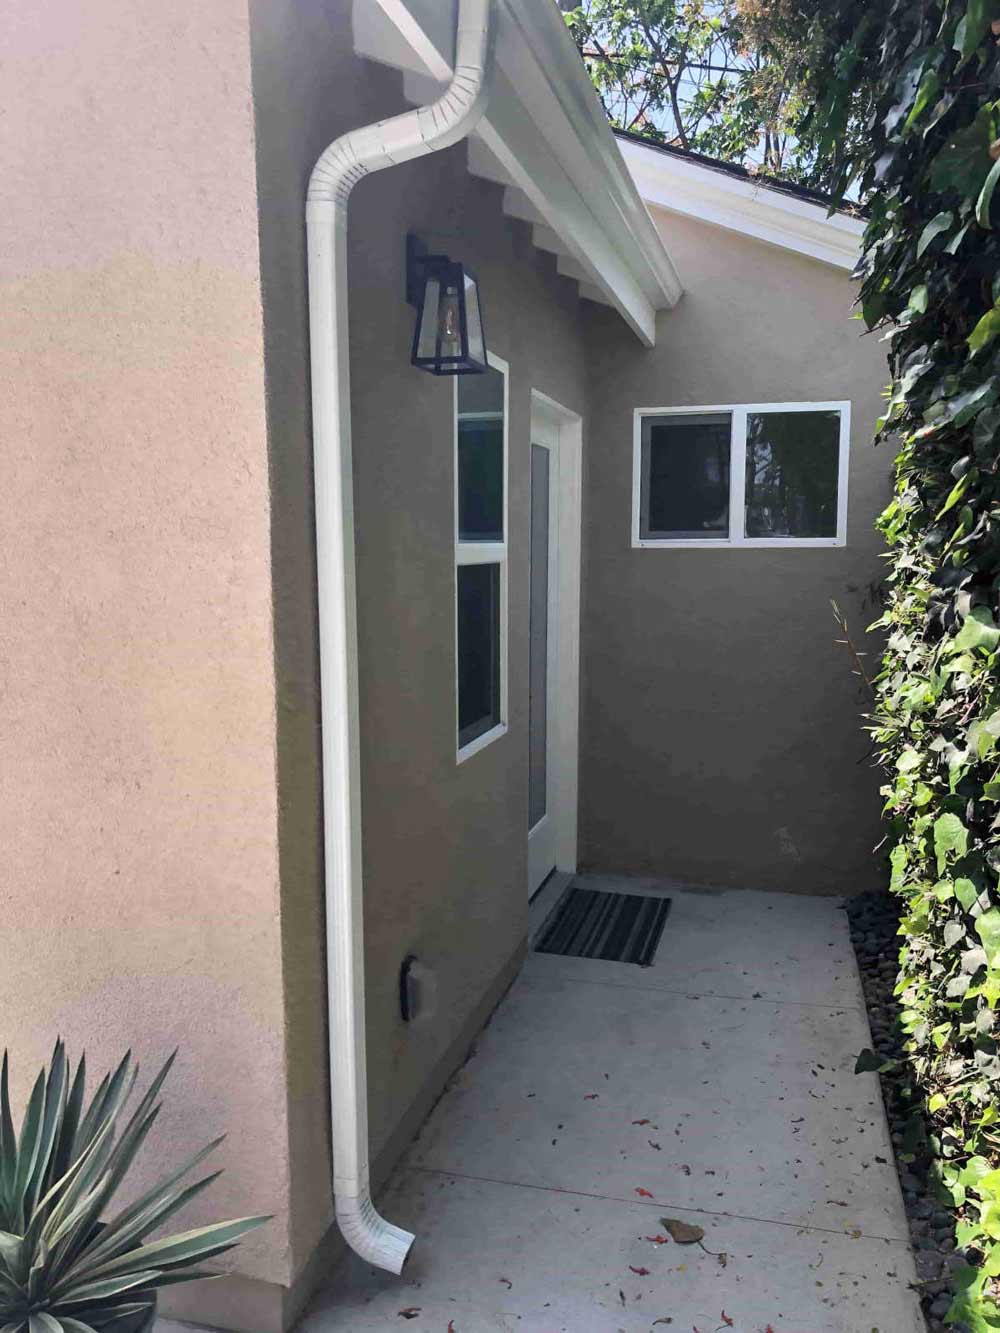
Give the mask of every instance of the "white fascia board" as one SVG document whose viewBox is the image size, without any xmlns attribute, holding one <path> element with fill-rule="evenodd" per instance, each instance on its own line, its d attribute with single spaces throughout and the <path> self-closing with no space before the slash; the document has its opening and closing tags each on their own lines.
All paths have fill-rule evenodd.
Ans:
<svg viewBox="0 0 1000 1333">
<path fill-rule="evenodd" d="M 647 205 L 702 220 L 851 272 L 860 258 L 864 221 L 840 212 L 829 215 L 823 205 L 783 193 L 764 184 L 731 175 L 633 141 L 619 139 L 619 147 L 639 191 Z"/>
<path fill-rule="evenodd" d="M 530 200 L 540 219 L 561 238 L 568 253 L 647 346 L 655 342 L 656 311 L 675 305 L 682 288 L 663 242 L 620 155 L 597 98 L 555 4 L 548 0 L 497 0 L 497 67 L 489 106 L 476 133 L 513 183 Z M 455 0 L 354 0 L 354 41 L 358 54 L 442 81 L 451 77 L 456 13 Z"/>
</svg>

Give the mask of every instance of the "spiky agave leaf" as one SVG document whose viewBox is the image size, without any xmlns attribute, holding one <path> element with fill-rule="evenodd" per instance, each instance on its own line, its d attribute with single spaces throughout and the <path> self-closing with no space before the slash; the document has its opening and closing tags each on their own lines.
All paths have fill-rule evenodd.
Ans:
<svg viewBox="0 0 1000 1333">
<path fill-rule="evenodd" d="M 105 1075 L 85 1110 L 86 1062 L 82 1055 L 71 1082 L 64 1044 L 57 1040 L 50 1064 L 35 1081 L 18 1135 L 14 1129 L 9 1096 L 9 1063 L 6 1051 L 0 1066 L 0 1333 L 94 1333 L 153 1311 L 157 1287 L 215 1275 L 191 1266 L 224 1254 L 267 1217 L 242 1218 L 151 1241 L 147 1238 L 213 1182 L 218 1171 L 186 1185 L 182 1182 L 222 1140 L 214 1141 L 105 1222 L 104 1215 L 159 1115 L 158 1095 L 177 1053 L 171 1054 L 121 1128 L 120 1124 L 139 1072 L 128 1052 L 111 1075 Z"/>
</svg>

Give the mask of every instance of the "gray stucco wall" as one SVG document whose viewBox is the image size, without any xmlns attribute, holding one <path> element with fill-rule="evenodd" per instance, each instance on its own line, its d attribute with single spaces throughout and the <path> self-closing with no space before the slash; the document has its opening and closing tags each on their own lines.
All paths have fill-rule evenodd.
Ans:
<svg viewBox="0 0 1000 1333">
<path fill-rule="evenodd" d="M 527 576 L 530 389 L 538 387 L 573 410 L 584 412 L 584 352 L 576 288 L 531 246 L 527 227 L 502 217 L 500 189 L 468 176 L 462 147 L 365 179 L 354 192 L 350 217 L 351 325 L 360 654 L 369 1089 L 373 1155 L 390 1157 L 446 1076 L 505 979 L 526 935 L 527 738 Z M 272 502 L 282 889 L 292 1137 L 291 1163 L 296 1267 L 300 1267 L 330 1221 L 321 889 L 319 729 L 303 203 L 308 173 L 323 147 L 344 130 L 405 109 L 400 77 L 352 56 L 349 0 L 252 0 L 253 62 Z M 404 300 L 404 240 L 411 229 L 474 266 L 481 280 L 488 346 L 510 364 L 509 733 L 457 767 L 454 644 L 453 385 L 409 366 L 414 313 Z M 411 951 L 435 971 L 438 983 L 435 1013 L 407 1027 L 398 1016 L 398 968 Z"/>
<path fill-rule="evenodd" d="M 866 761 L 868 743 L 859 722 L 866 703 L 837 635 L 829 601 L 837 599 L 857 634 L 877 616 L 870 587 L 882 577 L 874 519 L 889 495 L 890 455 L 869 443 L 887 375 L 882 347 L 851 317 L 852 285 L 843 272 L 672 214 L 655 215 L 686 288 L 678 308 L 659 317 L 656 349 L 644 352 L 610 312 L 598 311 L 588 321 L 591 391 L 585 488 L 580 860 L 587 866 L 713 885 L 739 885 L 812 893 L 854 893 L 877 882 L 878 778 Z M 843 549 L 723 550 L 631 549 L 632 416 L 634 407 L 844 399 L 853 401 L 847 547 Z"/>
</svg>

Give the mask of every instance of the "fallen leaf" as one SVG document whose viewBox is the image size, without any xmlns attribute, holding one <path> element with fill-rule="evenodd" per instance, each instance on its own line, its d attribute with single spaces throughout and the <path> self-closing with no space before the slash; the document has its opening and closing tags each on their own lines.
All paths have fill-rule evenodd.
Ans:
<svg viewBox="0 0 1000 1333">
<path fill-rule="evenodd" d="M 591 1100 L 598 1099 L 599 1094 L 586 1094 L 583 1099 L 586 1100 Z"/>
<path fill-rule="evenodd" d="M 719 1252 L 716 1256 L 720 1267 L 726 1268 L 728 1263 L 728 1254 L 725 1252 Z"/>
<path fill-rule="evenodd" d="M 401 1317 L 407 1320 L 410 1320 L 418 1317 L 421 1312 L 421 1307 L 408 1307 L 398 1311 L 398 1317 Z"/>
<path fill-rule="evenodd" d="M 630 1265 L 629 1266 L 630 1271 L 639 1276 L 648 1276 L 651 1271 L 644 1267 L 637 1267 Z"/>
<path fill-rule="evenodd" d="M 693 1244 L 701 1241 L 705 1234 L 703 1228 L 694 1224 L 690 1224 L 678 1219 L 668 1218 L 661 1218 L 661 1224 L 676 1243 L 681 1244 Z"/>
<path fill-rule="evenodd" d="M 670 1243 L 668 1236 L 658 1235 L 654 1236 L 646 1236 L 645 1238 L 648 1242 L 661 1245 Z"/>
<path fill-rule="evenodd" d="M 641 1187 L 637 1187 L 634 1192 L 639 1196 L 652 1199 L 654 1196 L 651 1192 Z"/>
<path fill-rule="evenodd" d="M 633 1121 L 632 1124 L 638 1126 L 645 1126 L 651 1124 L 651 1121 L 648 1119 L 639 1119 Z"/>
<path fill-rule="evenodd" d="M 728 1316 L 723 1309 L 720 1316 L 723 1321 L 723 1325 L 727 1327 L 734 1327 L 734 1320 Z"/>
</svg>

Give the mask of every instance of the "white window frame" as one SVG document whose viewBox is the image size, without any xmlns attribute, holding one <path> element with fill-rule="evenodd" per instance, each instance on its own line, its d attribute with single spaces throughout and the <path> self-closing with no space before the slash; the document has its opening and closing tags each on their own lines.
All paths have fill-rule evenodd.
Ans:
<svg viewBox="0 0 1000 1333">
<path fill-rule="evenodd" d="M 726 404 L 722 405 L 647 407 L 635 409 L 633 435 L 632 548 L 660 548 L 691 549 L 841 547 L 846 545 L 851 404 L 849 400 L 832 401 Z M 745 491 L 747 416 L 752 413 L 781 412 L 809 412 L 838 411 L 840 416 L 836 537 L 746 537 L 745 532 Z M 711 413 L 731 413 L 730 495 L 730 532 L 728 537 L 682 538 L 641 538 L 642 423 L 645 417 L 692 415 Z"/>
<path fill-rule="evenodd" d="M 509 443 L 510 421 L 509 398 L 509 364 L 488 350 L 487 363 L 503 375 L 503 411 L 504 415 L 502 471 L 503 483 L 503 542 L 463 541 L 459 537 L 458 376 L 454 376 L 453 399 L 453 437 L 455 578 L 454 582 L 455 686 L 455 718 L 456 760 L 459 764 L 469 759 L 508 732 L 508 610 L 509 484 Z M 499 723 L 463 746 L 458 743 L 459 728 L 458 619 L 458 569 L 462 565 L 499 564 Z"/>
</svg>

